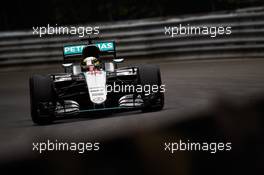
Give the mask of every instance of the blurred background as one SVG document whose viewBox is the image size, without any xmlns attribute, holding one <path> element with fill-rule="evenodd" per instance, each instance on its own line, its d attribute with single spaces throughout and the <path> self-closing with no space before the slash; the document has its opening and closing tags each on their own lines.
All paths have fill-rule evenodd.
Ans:
<svg viewBox="0 0 264 175">
<path fill-rule="evenodd" d="M 34 26 L 42 26 L 47 24 L 56 25 L 54 24 L 65 25 L 96 22 L 111 22 L 119 20 L 137 19 L 155 17 L 163 17 L 199 13 L 204 13 L 227 10 L 232 10 L 240 8 L 263 5 L 264 3 L 262 0 L 203 0 L 199 1 L 193 0 L 165 0 L 161 1 L 157 0 L 117 0 L 113 1 L 103 0 L 98 0 L 94 1 L 88 0 L 48 0 L 44 1 L 30 0 L 25 1 L 19 0 L 14 0 L 10 1 L 5 1 L 0 8 L 0 30 L 4 30 L 6 31 L 11 30 L 30 29 Z"/>
<path fill-rule="evenodd" d="M 263 122 L 264 108 L 264 0 L 258 0 L 147 0 L 118 0 L 114 1 L 100 0 L 57 0 L 33 1 L 12 0 L 1 2 L 0 11 L 0 147 L 0 174 L 16 174 L 20 173 L 35 174 L 173 174 L 189 175 L 194 174 L 258 174 L 263 172 L 264 152 Z M 62 26 L 100 26 L 100 40 L 115 40 L 117 44 L 117 56 L 127 58 L 121 66 L 136 64 L 156 64 L 160 66 L 163 82 L 166 86 L 164 110 L 150 113 L 132 112 L 113 114 L 109 116 L 88 116 L 81 118 L 56 121 L 53 125 L 38 126 L 33 124 L 30 117 L 30 109 L 28 79 L 32 74 L 47 74 L 55 72 L 62 72 L 62 47 L 66 44 L 83 42 L 78 36 L 60 35 L 53 35 L 41 37 L 32 34 L 32 26 L 48 26 L 46 24 Z M 73 142 L 98 141 L 102 146 L 100 151 L 81 154 L 74 152 L 46 152 L 42 154 L 32 151 L 32 142 L 47 141 L 47 139 Z M 220 152 L 213 154 L 208 152 L 188 151 L 171 154 L 164 151 L 164 142 L 177 142 L 181 140 L 195 142 L 232 142 L 231 152 Z M 213 37 L 201 35 L 177 36 L 173 38 L 164 35 L 164 26 L 177 26 L 180 24 L 198 26 L 232 26 L 232 34 Z"/>
</svg>

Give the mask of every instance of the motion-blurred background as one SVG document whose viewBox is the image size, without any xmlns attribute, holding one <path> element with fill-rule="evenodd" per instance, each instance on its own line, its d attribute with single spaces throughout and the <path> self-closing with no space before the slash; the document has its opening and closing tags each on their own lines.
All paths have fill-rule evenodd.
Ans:
<svg viewBox="0 0 264 175">
<path fill-rule="evenodd" d="M 19 0 L 14 0 L 12 1 L 6 1 L 1 4 L 0 11 L 0 30 L 11 30 L 30 29 L 34 26 L 42 26 L 47 24 L 56 25 L 54 24 L 63 25 L 97 22 L 111 22 L 119 20 L 138 19 L 154 17 L 161 17 L 191 14 L 198 13 L 204 13 L 227 10 L 232 10 L 240 8 L 263 5 L 263 0 L 203 0 L 199 1 L 193 0 L 165 0 L 161 1 L 157 0 L 114 0 L 116 1 L 100 0 L 93 1 L 89 0 L 44 0 L 46 1 L 30 0 L 25 1 Z"/>
</svg>

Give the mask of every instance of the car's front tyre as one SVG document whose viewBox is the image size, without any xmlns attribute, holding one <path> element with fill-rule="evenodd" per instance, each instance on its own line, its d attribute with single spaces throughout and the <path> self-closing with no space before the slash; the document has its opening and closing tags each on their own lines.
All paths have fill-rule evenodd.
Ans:
<svg viewBox="0 0 264 175">
<path fill-rule="evenodd" d="M 146 92 L 143 92 L 142 96 L 143 96 L 144 101 L 144 105 L 142 109 L 143 112 L 154 111 L 162 110 L 164 106 L 164 94 L 161 90 L 160 88 L 162 84 L 160 70 L 158 66 L 152 65 L 143 65 L 138 67 L 138 74 L 139 82 L 143 87 L 147 85 L 148 86 L 154 86 L 159 87 L 159 88 L 158 92 L 156 92 L 150 91 L 150 94 L 145 96 Z"/>
<path fill-rule="evenodd" d="M 37 124 L 47 124 L 51 123 L 54 119 L 54 116 L 51 110 L 53 105 L 54 100 L 54 91 L 52 87 L 52 81 L 50 77 L 48 76 L 36 75 L 31 76 L 29 81 L 30 93 L 30 97 L 31 117 L 33 122 Z"/>
</svg>

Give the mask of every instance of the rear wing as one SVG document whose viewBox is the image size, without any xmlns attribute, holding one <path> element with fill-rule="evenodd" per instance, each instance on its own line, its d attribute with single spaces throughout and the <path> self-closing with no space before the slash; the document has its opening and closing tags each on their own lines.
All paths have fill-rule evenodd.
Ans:
<svg viewBox="0 0 264 175">
<path fill-rule="evenodd" d="M 83 44 L 65 45 L 63 48 L 63 53 L 64 61 L 68 62 L 69 61 L 76 61 L 80 60 L 82 56 L 82 52 L 84 48 L 85 47 L 89 45 L 94 45 L 98 47 L 100 51 L 100 55 L 103 56 L 111 55 L 112 57 L 116 58 L 116 43 L 113 41 L 104 41 L 102 42 L 97 42 L 90 44 Z"/>
</svg>

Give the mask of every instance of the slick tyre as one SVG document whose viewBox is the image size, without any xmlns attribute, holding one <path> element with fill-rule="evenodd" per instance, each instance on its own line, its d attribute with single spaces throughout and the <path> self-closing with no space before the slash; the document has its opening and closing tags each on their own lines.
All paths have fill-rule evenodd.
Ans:
<svg viewBox="0 0 264 175">
<path fill-rule="evenodd" d="M 54 95 L 54 91 L 52 87 L 52 82 L 50 76 L 34 75 L 30 78 L 29 82 L 30 92 L 30 97 L 31 117 L 33 122 L 40 125 L 47 124 L 51 123 L 54 119 L 54 116 L 52 112 L 51 112 Z"/>
<path fill-rule="evenodd" d="M 142 111 L 145 112 L 151 111 L 155 111 L 162 110 L 164 106 L 164 94 L 165 93 L 161 92 L 160 86 L 162 85 L 160 70 L 158 66 L 152 65 L 143 65 L 138 67 L 139 83 L 140 85 L 141 83 L 142 87 L 147 86 L 155 87 L 154 86 L 158 87 L 158 93 L 156 88 L 156 92 L 152 91 L 152 88 L 149 88 L 150 92 L 149 96 L 148 94 L 147 96 L 145 91 L 143 94 L 142 93 L 144 103 Z"/>
</svg>

